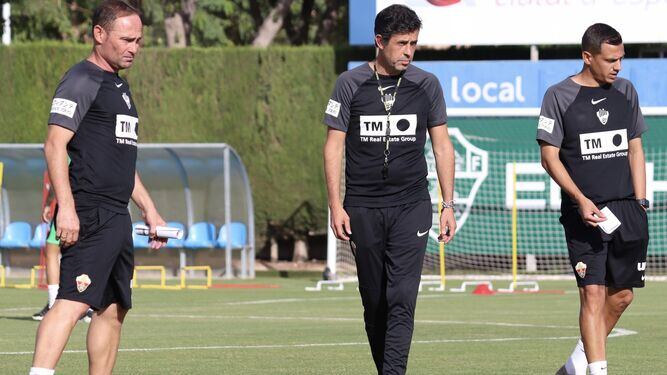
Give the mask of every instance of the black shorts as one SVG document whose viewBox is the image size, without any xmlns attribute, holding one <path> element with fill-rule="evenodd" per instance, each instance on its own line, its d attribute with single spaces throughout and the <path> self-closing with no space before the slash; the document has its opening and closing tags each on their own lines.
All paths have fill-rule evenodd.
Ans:
<svg viewBox="0 0 667 375">
<path fill-rule="evenodd" d="M 131 298 L 131 280 L 133 275 L 134 263 L 131 219 L 129 214 L 122 214 L 99 207 L 77 211 L 80 223 L 79 239 L 73 246 L 62 249 L 60 284 L 57 298 L 86 303 L 96 310 L 105 308 L 114 303 L 118 303 L 123 309 L 130 309 L 132 305 Z"/>
<path fill-rule="evenodd" d="M 576 277 L 578 286 L 593 285 L 604 285 L 617 288 L 644 287 L 647 252 L 649 239 L 647 215 L 643 208 L 634 200 L 617 200 L 598 205 L 599 209 L 607 206 L 617 217 L 622 224 L 610 235 L 605 233 L 599 228 L 585 225 L 577 210 L 573 210 L 562 216 L 560 220 L 564 228 L 570 261 Z"/>
</svg>

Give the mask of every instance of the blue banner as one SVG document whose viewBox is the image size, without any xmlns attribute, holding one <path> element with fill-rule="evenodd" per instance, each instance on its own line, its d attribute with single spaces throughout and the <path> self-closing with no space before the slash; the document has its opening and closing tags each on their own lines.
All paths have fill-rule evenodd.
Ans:
<svg viewBox="0 0 667 375">
<path fill-rule="evenodd" d="M 549 60 L 536 62 L 526 61 L 426 61 L 413 63 L 417 66 L 436 75 L 442 85 L 448 109 L 535 109 L 540 107 L 543 96 L 548 87 L 559 82 L 569 76 L 576 74 L 581 70 L 583 62 L 579 60 Z M 619 75 L 630 80 L 637 90 L 642 108 L 650 114 L 656 114 L 655 109 L 667 107 L 667 59 L 629 59 L 623 61 L 623 68 Z M 357 66 L 361 62 L 350 62 L 349 67 Z"/>
</svg>

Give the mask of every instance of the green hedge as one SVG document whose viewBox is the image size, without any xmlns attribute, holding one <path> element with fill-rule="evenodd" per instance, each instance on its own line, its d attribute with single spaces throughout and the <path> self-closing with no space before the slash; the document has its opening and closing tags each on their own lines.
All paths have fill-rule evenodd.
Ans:
<svg viewBox="0 0 667 375">
<path fill-rule="evenodd" d="M 131 84 L 134 99 L 141 114 L 141 142 L 224 142 L 236 149 L 248 170 L 255 204 L 256 222 L 259 236 L 265 232 L 268 222 L 281 223 L 303 204 L 314 209 L 307 210 L 306 227 L 326 228 L 326 195 L 321 155 L 326 129 L 321 123 L 325 106 L 336 77 L 334 49 L 328 48 L 274 48 L 263 50 L 239 47 L 220 49 L 143 49 L 133 68 L 122 73 Z M 3 90 L 0 106 L 0 142 L 25 143 L 43 142 L 51 98 L 61 76 L 69 67 L 87 56 L 91 48 L 58 44 L 31 44 L 0 47 L 0 80 Z"/>
</svg>

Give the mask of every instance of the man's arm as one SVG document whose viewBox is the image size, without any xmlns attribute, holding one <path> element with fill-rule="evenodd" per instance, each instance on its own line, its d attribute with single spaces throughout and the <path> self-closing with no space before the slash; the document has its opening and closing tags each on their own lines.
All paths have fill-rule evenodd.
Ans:
<svg viewBox="0 0 667 375">
<path fill-rule="evenodd" d="M 629 154 L 628 154 L 632 179 L 636 199 L 646 199 L 646 183 L 645 160 L 641 138 L 637 137 L 638 138 L 631 139 L 629 143 Z"/>
<path fill-rule="evenodd" d="M 56 221 L 56 235 L 63 247 L 67 247 L 72 245 L 78 240 L 79 228 L 79 222 L 71 189 L 69 182 L 68 166 L 67 145 L 74 135 L 73 131 L 57 125 L 51 125 L 48 127 L 47 138 L 44 145 L 44 152 L 52 188 L 59 203 L 58 215 Z"/>
<path fill-rule="evenodd" d="M 455 163 L 454 148 L 448 134 L 448 130 L 446 124 L 429 128 L 429 134 L 431 138 L 433 152 L 435 157 L 437 174 L 444 203 L 453 200 L 454 192 L 455 168 Z M 440 238 L 446 243 L 452 240 L 456 231 L 456 224 L 454 212 L 454 207 L 442 209 L 440 217 Z"/>
<path fill-rule="evenodd" d="M 333 230 L 336 237 L 341 240 L 349 240 L 349 234 L 351 234 L 350 220 L 340 201 L 340 189 L 341 169 L 346 133 L 329 127 L 326 140 L 323 151 L 325 175 L 328 194 L 328 202 L 331 213 L 331 221 L 330 225 Z"/>
<path fill-rule="evenodd" d="M 543 141 L 540 141 L 541 163 L 543 167 L 551 177 L 560 187 L 568 195 L 579 205 L 579 213 L 585 223 L 595 227 L 598 223 L 606 220 L 605 216 L 599 210 L 595 204 L 580 191 L 565 168 L 559 157 L 559 153 L 560 149 Z"/>
<path fill-rule="evenodd" d="M 131 198 L 140 209 L 144 220 L 149 227 L 151 240 L 149 245 L 153 249 L 158 249 L 166 245 L 168 239 L 156 237 L 156 227 L 167 225 L 158 212 L 147 190 L 141 181 L 138 172 L 135 172 L 135 183 Z"/>
</svg>

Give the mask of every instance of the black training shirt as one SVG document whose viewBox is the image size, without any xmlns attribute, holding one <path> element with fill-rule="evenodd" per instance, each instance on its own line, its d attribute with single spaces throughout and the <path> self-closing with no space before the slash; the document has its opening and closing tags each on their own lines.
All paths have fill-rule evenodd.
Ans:
<svg viewBox="0 0 667 375">
<path fill-rule="evenodd" d="M 346 165 L 345 169 L 346 189 L 344 206 L 389 207 L 422 200 L 430 200 L 427 178 L 427 167 L 424 155 L 427 128 L 445 124 L 447 120 L 445 103 L 441 85 L 435 76 L 412 65 L 403 73 L 391 114 L 389 167 L 386 180 L 382 175 L 384 156 L 387 113 L 382 102 L 375 73 L 369 64 L 365 63 L 340 75 L 325 112 L 324 123 L 329 127 L 346 132 Z M 394 93 L 400 76 L 380 76 L 381 85 L 385 94 Z"/>
<path fill-rule="evenodd" d="M 64 75 L 55 92 L 48 123 L 66 128 L 76 133 L 67 145 L 68 154 L 71 159 L 69 170 L 69 177 L 72 191 L 77 209 L 99 206 L 121 213 L 127 213 L 127 208 L 134 186 L 137 149 L 138 114 L 132 99 L 128 83 L 115 73 L 109 72 L 88 61 L 84 60 L 74 66 Z"/>
<path fill-rule="evenodd" d="M 639 105 L 638 96 L 630 81 L 618 77 L 612 84 L 600 87 L 591 87 L 581 86 L 568 78 L 549 88 L 545 94 L 538 123 L 537 139 L 560 148 L 559 156 L 567 171 L 577 186 L 587 198 L 597 204 L 613 200 L 635 198 L 628 156 L 628 145 L 630 140 L 641 136 L 647 129 Z M 562 192 L 561 212 L 565 212 L 576 207 L 576 203 L 566 194 Z"/>
</svg>

